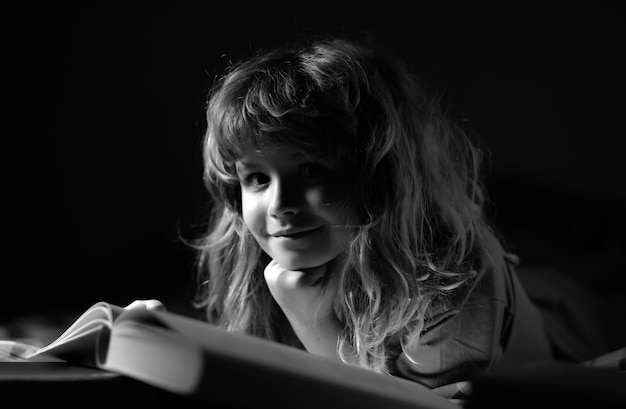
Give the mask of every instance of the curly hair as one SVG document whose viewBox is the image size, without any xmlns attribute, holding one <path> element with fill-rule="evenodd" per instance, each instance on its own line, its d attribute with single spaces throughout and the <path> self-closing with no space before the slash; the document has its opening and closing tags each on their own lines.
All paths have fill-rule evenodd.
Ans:
<svg viewBox="0 0 626 409">
<path fill-rule="evenodd" d="M 359 223 L 341 265 L 336 311 L 345 326 L 337 345 L 341 359 L 385 373 L 390 352 L 387 341 L 393 336 L 417 338 L 433 305 L 446 301 L 448 295 L 476 275 L 480 261 L 477 253 L 486 237 L 493 234 L 484 217 L 484 195 L 480 177 L 481 152 L 464 131 L 445 115 L 434 98 L 428 98 L 417 78 L 401 60 L 374 48 L 343 39 L 331 38 L 298 47 L 259 52 L 247 59 L 231 64 L 210 90 L 206 111 L 207 127 L 204 143 L 205 181 L 213 199 L 208 231 L 197 243 L 199 280 L 198 305 L 206 309 L 207 319 L 232 331 L 240 331 L 285 343 L 299 344 L 264 282 L 263 269 L 269 260 L 248 231 L 241 217 L 241 192 L 235 168 L 236 160 L 246 148 L 267 144 L 277 144 L 332 155 L 356 169 L 355 188 Z"/>
</svg>

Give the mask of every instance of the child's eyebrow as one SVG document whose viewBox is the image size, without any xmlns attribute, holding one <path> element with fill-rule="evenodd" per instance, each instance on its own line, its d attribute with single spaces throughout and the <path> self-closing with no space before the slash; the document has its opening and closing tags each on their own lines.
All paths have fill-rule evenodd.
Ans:
<svg viewBox="0 0 626 409">
<path fill-rule="evenodd" d="M 256 155 L 243 155 L 239 157 L 235 160 L 236 167 L 237 166 L 252 166 L 257 165 L 259 161 L 262 161 L 262 158 L 261 158 Z"/>
<path fill-rule="evenodd" d="M 235 164 L 235 169 L 237 172 L 254 170 L 255 169 L 259 168 L 261 165 L 258 164 L 253 162 L 239 161 L 238 160 Z"/>
<path fill-rule="evenodd" d="M 308 152 L 304 150 L 294 150 L 291 154 L 292 157 L 296 159 L 309 160 L 317 161 L 318 160 L 326 160 L 332 156 L 330 154 L 318 151 Z"/>
<path fill-rule="evenodd" d="M 237 160 L 235 164 L 235 169 L 238 170 L 248 169 L 252 169 L 260 167 L 261 166 L 253 161 L 239 160 Z"/>
<path fill-rule="evenodd" d="M 288 152 L 285 156 L 295 160 L 302 161 L 306 161 L 326 163 L 332 162 L 332 157 L 327 154 L 320 154 L 312 155 L 306 152 L 298 150 L 299 151 Z M 255 157 L 243 156 L 237 159 L 235 163 L 236 169 L 253 168 L 262 167 L 264 161 L 262 152 L 259 157 Z"/>
<path fill-rule="evenodd" d="M 331 156 L 327 154 L 318 153 L 314 154 L 298 151 L 291 153 L 291 155 L 294 159 L 306 161 L 319 162 L 327 162 L 331 160 Z"/>
</svg>

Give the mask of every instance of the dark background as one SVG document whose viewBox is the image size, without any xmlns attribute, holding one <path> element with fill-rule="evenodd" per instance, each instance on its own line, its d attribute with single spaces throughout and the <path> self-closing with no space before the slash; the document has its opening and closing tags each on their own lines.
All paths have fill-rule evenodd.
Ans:
<svg viewBox="0 0 626 409">
<path fill-rule="evenodd" d="M 200 231 L 208 202 L 202 181 L 200 142 L 204 127 L 203 108 L 208 87 L 230 59 L 237 59 L 259 47 L 268 47 L 311 34 L 348 34 L 358 39 L 372 36 L 407 59 L 449 106 L 450 113 L 475 132 L 489 149 L 486 179 L 493 203 L 489 213 L 526 266 L 545 266 L 567 272 L 618 305 L 624 305 L 624 275 L 626 176 L 624 133 L 625 91 L 624 14 L 616 8 L 596 1 L 585 6 L 562 2 L 535 6 L 525 3 L 517 8 L 417 6 L 407 10 L 408 2 L 357 3 L 323 2 L 246 3 L 209 1 L 201 3 L 91 3 L 81 6 L 4 2 L 1 21 L 2 39 L 1 184 L 0 320 L 9 321 L 33 314 L 79 312 L 100 299 L 124 305 L 137 298 L 161 298 L 171 310 L 187 311 L 193 290 L 193 252 L 178 236 L 194 238 Z"/>
</svg>

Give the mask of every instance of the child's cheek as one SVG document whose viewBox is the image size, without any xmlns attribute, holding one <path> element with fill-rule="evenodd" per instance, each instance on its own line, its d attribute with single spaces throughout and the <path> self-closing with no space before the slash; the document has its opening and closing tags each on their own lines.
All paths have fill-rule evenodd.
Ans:
<svg viewBox="0 0 626 409">
<path fill-rule="evenodd" d="M 306 193 L 306 199 L 312 209 L 315 209 L 316 213 L 325 215 L 324 217 L 331 220 L 336 223 L 346 224 L 347 223 L 351 224 L 355 222 L 353 213 L 354 205 L 351 194 L 352 188 L 343 184 L 333 184 L 309 190 Z"/>
<path fill-rule="evenodd" d="M 310 206 L 314 207 L 318 207 L 322 206 L 324 202 L 328 200 L 328 193 L 324 192 L 324 188 L 320 187 L 313 188 L 309 188 L 305 193 L 306 201 Z"/>
<path fill-rule="evenodd" d="M 248 194 L 244 193 L 242 196 L 242 215 L 244 223 L 248 229 L 258 241 L 261 236 L 265 233 L 265 215 L 262 202 L 252 197 Z"/>
<path fill-rule="evenodd" d="M 333 179 L 328 181 L 328 183 L 319 186 L 308 193 L 310 194 L 309 203 L 315 203 L 319 206 L 339 206 L 343 207 L 352 201 L 354 185 L 350 180 L 347 180 L 340 175 L 336 175 Z"/>
</svg>

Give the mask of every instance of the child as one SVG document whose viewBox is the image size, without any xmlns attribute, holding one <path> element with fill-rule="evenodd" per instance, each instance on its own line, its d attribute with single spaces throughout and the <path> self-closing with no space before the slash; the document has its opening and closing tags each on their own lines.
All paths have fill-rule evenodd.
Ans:
<svg viewBox="0 0 626 409">
<path fill-rule="evenodd" d="M 415 380 L 434 389 L 460 382 L 504 359 L 513 362 L 551 358 L 552 352 L 540 316 L 522 288 L 514 270 L 516 257 L 506 251 L 484 216 L 485 197 L 480 178 L 480 150 L 427 96 L 417 80 L 400 61 L 364 45 L 340 39 L 327 39 L 304 47 L 263 52 L 231 66 L 212 88 L 207 107 L 208 125 L 204 148 L 206 182 L 213 198 L 209 232 L 199 243 L 202 286 L 199 301 L 209 321 L 227 328 L 291 345 L 380 372 Z"/>
</svg>

